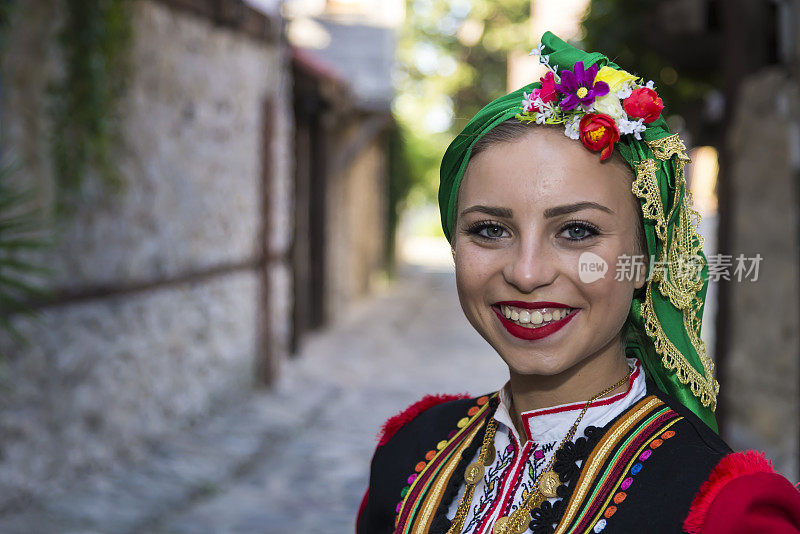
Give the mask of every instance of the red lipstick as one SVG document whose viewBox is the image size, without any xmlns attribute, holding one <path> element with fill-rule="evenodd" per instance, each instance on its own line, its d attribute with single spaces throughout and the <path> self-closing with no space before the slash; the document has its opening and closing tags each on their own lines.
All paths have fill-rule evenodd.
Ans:
<svg viewBox="0 0 800 534">
<path fill-rule="evenodd" d="M 532 340 L 541 339 L 558 331 L 569 322 L 580 311 L 576 309 L 571 313 L 565 317 L 557 321 L 552 322 L 542 327 L 530 328 L 523 327 L 508 319 L 501 312 L 499 306 L 493 306 L 492 308 L 502 324 L 510 334 L 521 339 L 528 340 Z M 556 308 L 565 308 L 569 307 L 562 304 L 547 302 L 528 303 L 508 301 L 499 304 L 529 309 L 535 309 L 547 307 Z"/>
</svg>

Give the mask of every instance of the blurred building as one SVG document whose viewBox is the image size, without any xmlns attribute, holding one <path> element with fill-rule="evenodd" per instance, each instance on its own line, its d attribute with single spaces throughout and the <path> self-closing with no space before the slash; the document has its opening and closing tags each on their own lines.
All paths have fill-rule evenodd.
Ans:
<svg viewBox="0 0 800 534">
<path fill-rule="evenodd" d="M 719 285 L 717 348 L 722 396 L 720 408 L 724 434 L 733 447 L 763 450 L 781 472 L 796 483 L 800 476 L 800 224 L 800 42 L 800 0 L 765 2 L 735 0 L 717 3 L 716 28 L 704 31 L 720 40 L 719 55 L 724 78 L 723 117 L 724 140 L 720 148 L 720 175 L 717 187 L 719 207 L 719 251 L 734 258 L 762 256 L 757 281 L 742 282 L 735 276 Z M 692 33 L 675 36 L 674 41 L 702 43 Z M 674 12 L 675 19 L 685 19 L 689 2 L 682 2 L 684 11 Z M 694 56 L 696 48 L 687 46 L 687 57 Z"/>
<path fill-rule="evenodd" d="M 655 4 L 648 47 L 658 51 L 672 65 L 661 71 L 662 80 L 691 72 L 716 72 L 723 85 L 700 105 L 684 114 L 679 125 L 693 145 L 713 145 L 719 153 L 718 178 L 716 156 L 711 150 L 693 151 L 692 188 L 698 194 L 705 186 L 717 188 L 695 198 L 699 209 L 718 207 L 716 235 L 709 236 L 719 255 L 709 259 L 728 271 L 708 293 L 712 300 L 717 293 L 714 343 L 707 348 L 715 358 L 721 389 L 717 412 L 722 434 L 734 449 L 764 450 L 779 471 L 795 482 L 800 476 L 800 235 L 800 181 L 800 1 L 706 0 L 663 0 Z M 738 257 L 747 269 L 759 267 L 745 276 L 736 270 Z"/>
<path fill-rule="evenodd" d="M 387 258 L 387 220 L 388 204 L 389 136 L 394 126 L 390 105 L 393 94 L 391 78 L 397 28 L 403 19 L 404 1 L 340 0 L 291 0 L 285 4 L 288 38 L 293 50 L 296 170 L 295 175 L 295 245 L 293 249 L 294 289 L 294 324 L 292 344 L 296 349 L 305 333 L 344 312 L 352 301 L 367 292 L 374 281 L 374 275 Z"/>
<path fill-rule="evenodd" d="M 386 132 L 390 129 L 388 80 L 381 85 L 361 71 L 373 69 L 373 79 L 387 72 L 393 56 L 392 28 L 380 22 L 358 22 L 358 13 L 347 9 L 347 21 L 326 22 L 338 7 L 330 1 L 318 18 L 326 25 L 359 28 L 359 46 L 351 40 L 329 48 L 330 56 L 294 49 L 286 42 L 280 2 L 271 0 L 143 0 L 132 4 L 132 78 L 123 105 L 124 141 L 114 161 L 125 181 L 117 194 L 97 196 L 60 224 L 58 246 L 40 259 L 55 270 L 51 299 L 38 304 L 39 319 L 14 319 L 31 343 L 24 345 L 1 339 L 7 385 L 0 399 L 0 511 L 18 506 L 31 496 L 144 451 L 151 442 L 260 385 L 271 383 L 306 332 L 335 318 L 370 288 L 384 264 L 387 172 Z M 4 153 L 18 159 L 25 180 L 35 184 L 44 203 L 54 202 L 47 95 L 52 81 L 63 70 L 57 39 L 64 3 L 30 0 L 17 3 L 8 32 L 1 74 Z M 349 55 L 369 49 L 375 63 L 356 68 L 364 58 Z"/>
</svg>

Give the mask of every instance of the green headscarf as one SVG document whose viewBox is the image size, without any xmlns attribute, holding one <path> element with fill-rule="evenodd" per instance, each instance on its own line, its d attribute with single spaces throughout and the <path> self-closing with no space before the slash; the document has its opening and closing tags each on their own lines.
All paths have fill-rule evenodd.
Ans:
<svg viewBox="0 0 800 534">
<path fill-rule="evenodd" d="M 616 147 L 637 175 L 631 191 L 640 198 L 648 252 L 668 268 L 654 269 L 644 287 L 635 292 L 628 319 L 632 326 L 628 331 L 626 355 L 640 360 L 648 375 L 661 390 L 675 397 L 716 431 L 717 426 L 714 414 L 719 386 L 713 376 L 713 364 L 707 356 L 700 332 L 707 282 L 707 262 L 702 250 L 703 239 L 697 232 L 699 216 L 692 208 L 691 192 L 686 188 L 683 170 L 688 158 L 683 144 L 678 137 L 670 132 L 662 116 L 648 125 L 637 141 L 633 135 L 622 135 Z M 468 163 L 473 145 L 492 128 L 520 113 L 523 94 L 542 87 L 537 81 L 496 99 L 478 112 L 449 146 L 443 158 L 440 171 L 439 204 L 444 234 L 451 242 L 459 187 Z M 542 37 L 541 55 L 560 70 L 573 68 L 581 60 L 586 68 L 594 64 L 621 69 L 601 53 L 587 53 L 574 47 L 547 31 Z M 692 264 L 700 272 L 700 277 L 690 275 Z M 695 263 L 687 262 L 685 258 L 694 258 Z"/>
</svg>

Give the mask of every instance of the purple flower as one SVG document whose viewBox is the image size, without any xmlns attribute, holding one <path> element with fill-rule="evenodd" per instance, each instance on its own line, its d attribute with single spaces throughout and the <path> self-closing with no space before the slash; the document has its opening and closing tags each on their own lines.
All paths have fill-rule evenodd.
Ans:
<svg viewBox="0 0 800 534">
<path fill-rule="evenodd" d="M 560 102 L 559 106 L 566 111 L 573 109 L 580 104 L 588 106 L 594 102 L 595 98 L 604 96 L 609 93 L 609 87 L 607 83 L 602 81 L 595 83 L 595 77 L 599 70 L 598 64 L 594 64 L 585 70 L 582 60 L 575 63 L 574 72 L 563 69 L 560 75 L 561 83 L 555 85 L 558 91 L 567 96 Z"/>
<path fill-rule="evenodd" d="M 537 449 L 534 453 L 534 458 L 537 459 L 542 459 L 544 456 L 544 454 L 542 450 L 541 449 Z"/>
</svg>

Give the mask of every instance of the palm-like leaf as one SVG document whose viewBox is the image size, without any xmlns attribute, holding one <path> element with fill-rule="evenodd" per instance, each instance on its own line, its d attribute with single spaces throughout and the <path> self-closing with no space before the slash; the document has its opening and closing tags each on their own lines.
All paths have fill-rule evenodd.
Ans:
<svg viewBox="0 0 800 534">
<path fill-rule="evenodd" d="M 19 341 L 24 341 L 23 337 L 15 326 L 12 317 L 17 314 L 33 315 L 31 303 L 46 297 L 46 292 L 43 288 L 43 282 L 53 271 L 31 259 L 31 252 L 50 246 L 50 242 L 44 235 L 41 214 L 34 201 L 34 196 L 31 190 L 24 189 L 13 180 L 15 168 L 5 164 L 0 169 L 0 327 Z"/>
</svg>

